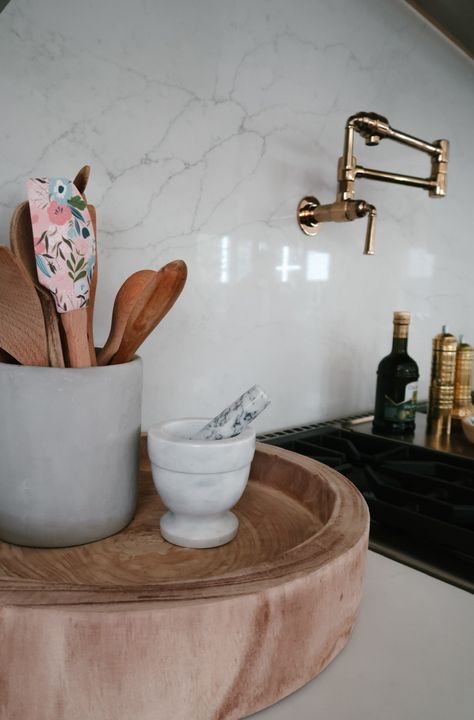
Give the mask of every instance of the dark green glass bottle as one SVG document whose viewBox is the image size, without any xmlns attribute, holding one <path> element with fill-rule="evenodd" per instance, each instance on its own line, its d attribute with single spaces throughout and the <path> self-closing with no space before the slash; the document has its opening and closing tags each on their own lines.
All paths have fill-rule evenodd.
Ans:
<svg viewBox="0 0 474 720">
<path fill-rule="evenodd" d="M 407 354 L 408 329 L 411 315 L 407 312 L 394 312 L 394 326 L 392 350 L 390 354 L 383 358 L 378 365 L 375 407 L 373 427 L 374 431 L 386 434 L 413 434 L 415 427 L 415 417 L 417 397 L 417 384 L 419 373 L 417 363 Z"/>
</svg>

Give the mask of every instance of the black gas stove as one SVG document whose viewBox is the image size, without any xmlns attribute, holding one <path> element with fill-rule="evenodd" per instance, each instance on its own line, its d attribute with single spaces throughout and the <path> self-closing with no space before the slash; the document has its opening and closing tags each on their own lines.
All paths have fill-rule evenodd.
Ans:
<svg viewBox="0 0 474 720">
<path fill-rule="evenodd" d="M 369 548 L 375 551 L 474 593 L 474 445 L 469 445 L 461 434 L 453 434 L 451 439 L 440 441 L 426 434 L 426 416 L 421 413 L 417 415 L 416 436 L 404 438 L 389 437 L 373 433 L 371 419 L 358 418 L 293 428 L 259 436 L 258 441 L 276 445 L 312 458 L 331 466 L 353 482 L 363 495 L 369 507 L 371 518 Z"/>
</svg>

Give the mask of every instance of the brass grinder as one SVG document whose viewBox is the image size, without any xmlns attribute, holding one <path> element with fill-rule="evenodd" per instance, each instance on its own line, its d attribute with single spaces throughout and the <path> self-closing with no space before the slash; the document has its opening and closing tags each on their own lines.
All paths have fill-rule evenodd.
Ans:
<svg viewBox="0 0 474 720">
<path fill-rule="evenodd" d="M 469 344 L 464 342 L 463 336 L 460 336 L 457 348 L 456 359 L 454 399 L 454 405 L 452 413 L 452 429 L 461 429 L 461 422 L 464 417 L 474 415 L 474 406 L 471 399 L 472 385 L 472 379 L 474 352 L 474 348 Z"/>
<path fill-rule="evenodd" d="M 444 325 L 442 331 L 433 338 L 432 353 L 431 376 L 429 396 L 428 421 L 428 431 L 435 436 L 449 435 L 451 431 L 451 422 L 454 403 L 457 344 L 456 337 L 448 332 Z"/>
</svg>

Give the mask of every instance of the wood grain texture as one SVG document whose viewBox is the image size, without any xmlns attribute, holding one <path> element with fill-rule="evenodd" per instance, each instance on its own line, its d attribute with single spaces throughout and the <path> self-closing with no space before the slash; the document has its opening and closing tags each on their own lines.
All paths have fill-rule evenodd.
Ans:
<svg viewBox="0 0 474 720">
<path fill-rule="evenodd" d="M 54 300 L 50 292 L 39 283 L 36 268 L 31 219 L 28 202 L 22 202 L 13 212 L 10 225 L 10 245 L 13 253 L 19 259 L 34 285 L 41 303 L 44 319 L 48 349 L 49 365 L 53 367 L 65 367 L 59 327 L 59 321 Z"/>
<path fill-rule="evenodd" d="M 96 211 L 95 206 L 88 204 L 88 209 L 91 219 L 96 240 L 96 256 L 89 291 L 89 302 L 87 308 L 87 331 L 89 350 L 90 362 L 91 366 L 97 365 L 96 353 L 95 348 L 93 329 L 93 321 L 96 295 L 98 278 L 98 257 L 97 234 L 97 228 Z"/>
<path fill-rule="evenodd" d="M 0 245 L 0 347 L 23 365 L 42 366 L 47 366 L 49 361 L 45 325 L 41 305 L 33 283 L 22 265 L 8 248 Z"/>
<path fill-rule="evenodd" d="M 133 357 L 140 346 L 173 306 L 183 289 L 187 278 L 187 267 L 183 260 L 176 260 L 167 264 L 155 273 L 155 279 L 149 283 L 136 301 L 127 321 L 119 347 L 109 363 L 114 364 L 129 362 Z"/>
<path fill-rule="evenodd" d="M 85 192 L 89 179 L 91 169 L 89 165 L 84 165 L 78 172 L 75 177 L 73 181 L 74 186 L 77 188 L 86 201 Z"/>
<path fill-rule="evenodd" d="M 85 547 L 55 550 L 33 550 L 0 543 L 0 719 L 5 720 L 199 720 L 236 720 L 276 702 L 317 675 L 347 643 L 359 608 L 367 548 L 369 516 L 364 500 L 348 481 L 332 469 L 279 448 L 258 445 L 248 487 L 236 509 L 241 525 L 237 538 L 228 545 L 207 550 L 194 550 L 168 545 L 159 534 L 159 517 L 164 510 L 153 488 L 146 458 L 142 466 L 140 500 L 136 517 L 126 531 Z"/>
<path fill-rule="evenodd" d="M 89 346 L 88 331 L 88 315 L 86 307 L 65 312 L 60 313 L 60 317 L 66 341 L 66 354 L 69 367 L 79 368 L 91 366 L 91 355 Z"/>
<path fill-rule="evenodd" d="M 89 302 L 87 308 L 87 331 L 89 351 L 90 365 L 93 366 L 97 365 L 93 329 L 93 319 L 98 276 L 97 230 L 95 206 L 88 204 L 88 209 L 91 219 L 96 240 L 96 257 L 89 290 Z M 73 184 L 81 194 L 85 202 L 87 202 L 85 192 L 89 179 L 91 169 L 89 165 L 84 165 L 78 172 L 73 180 Z"/>
<path fill-rule="evenodd" d="M 113 356 L 117 351 L 122 340 L 124 331 L 133 308 L 145 289 L 156 278 L 156 271 L 146 269 L 135 272 L 126 279 L 118 291 L 115 299 L 113 308 L 111 326 L 107 340 L 105 344 L 99 353 L 97 360 L 98 364 L 102 366 L 108 364 Z"/>
</svg>

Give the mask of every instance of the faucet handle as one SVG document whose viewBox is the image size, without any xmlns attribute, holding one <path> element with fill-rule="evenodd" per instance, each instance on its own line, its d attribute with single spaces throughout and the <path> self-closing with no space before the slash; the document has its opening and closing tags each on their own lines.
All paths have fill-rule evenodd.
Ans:
<svg viewBox="0 0 474 720">
<path fill-rule="evenodd" d="M 363 217 L 367 214 L 367 225 L 364 249 L 364 254 L 369 255 L 373 255 L 375 252 L 374 248 L 375 236 L 375 231 L 377 212 L 375 206 L 372 205 L 364 201 L 356 201 L 357 215 L 359 217 Z"/>
<path fill-rule="evenodd" d="M 369 205 L 366 235 L 365 239 L 364 254 L 369 255 L 373 255 L 375 252 L 374 248 L 375 234 L 375 230 L 377 213 L 376 209 L 373 205 Z"/>
</svg>

